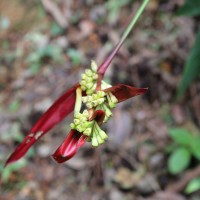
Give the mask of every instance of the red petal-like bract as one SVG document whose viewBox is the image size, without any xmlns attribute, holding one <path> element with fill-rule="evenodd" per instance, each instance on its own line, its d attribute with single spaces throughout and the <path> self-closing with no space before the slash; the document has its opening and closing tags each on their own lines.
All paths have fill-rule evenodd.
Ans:
<svg viewBox="0 0 200 200">
<path fill-rule="evenodd" d="M 30 131 L 28 135 L 26 136 L 22 142 L 11 155 L 6 162 L 5 166 L 6 165 L 12 162 L 14 162 L 18 160 L 25 155 L 25 154 L 32 145 L 41 137 L 58 123 L 64 119 L 67 115 L 73 111 L 75 103 L 76 97 L 76 90 L 79 85 L 80 84 L 76 84 L 66 92 L 58 99 L 56 101 L 42 116 L 36 123 Z"/>
<path fill-rule="evenodd" d="M 88 137 L 81 133 L 75 130 L 71 130 L 68 135 L 65 139 L 63 143 L 59 146 L 55 153 L 52 155 L 55 160 L 59 163 L 62 163 L 68 160 L 74 156 L 77 152 L 80 147 L 85 143 Z M 90 120 L 94 120 L 98 122 L 98 124 L 101 124 L 103 121 L 105 117 L 105 112 L 102 110 L 96 110 Z"/>
<path fill-rule="evenodd" d="M 99 124 L 97 125 L 101 125 L 102 124 L 105 117 L 105 112 L 102 110 L 96 110 L 90 120 L 94 120 L 95 118 L 95 121 Z"/>
<path fill-rule="evenodd" d="M 87 138 L 88 137 L 84 135 L 75 130 L 71 130 L 68 135 L 64 141 L 58 148 L 54 154 L 52 155 L 55 160 L 59 163 L 62 163 L 68 160 L 74 156 L 77 152 L 80 147 L 86 142 Z"/>
<path fill-rule="evenodd" d="M 137 88 L 130 86 L 122 84 L 118 84 L 118 85 L 105 89 L 104 92 L 111 92 L 118 100 L 118 102 L 121 102 L 126 100 L 132 97 L 143 94 L 147 92 L 148 88 Z"/>
</svg>

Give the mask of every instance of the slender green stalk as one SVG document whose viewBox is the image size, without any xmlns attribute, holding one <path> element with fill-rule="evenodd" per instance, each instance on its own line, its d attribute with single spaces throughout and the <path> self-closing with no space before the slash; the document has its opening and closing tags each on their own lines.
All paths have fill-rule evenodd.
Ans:
<svg viewBox="0 0 200 200">
<path fill-rule="evenodd" d="M 105 72 L 109 66 L 114 57 L 119 50 L 121 46 L 131 31 L 135 24 L 138 20 L 148 3 L 150 1 L 148 0 L 144 0 L 142 4 L 136 14 L 132 19 L 122 36 L 121 40 L 119 42 L 107 58 L 103 63 L 99 66 L 98 71 L 99 76 L 98 85 L 97 87 L 99 87 L 100 82 L 101 84 L 101 79 L 102 79 Z"/>
<path fill-rule="evenodd" d="M 82 91 L 81 87 L 78 87 L 76 90 L 76 99 L 74 111 L 74 114 L 79 113 L 81 109 L 82 103 Z"/>
<path fill-rule="evenodd" d="M 136 14 L 133 18 L 128 26 L 124 32 L 120 41 L 120 43 L 123 43 L 124 41 L 127 37 L 131 31 L 135 24 L 138 20 L 144 10 L 147 5 L 149 1 L 150 0 L 144 0 L 144 1 L 140 7 Z"/>
</svg>

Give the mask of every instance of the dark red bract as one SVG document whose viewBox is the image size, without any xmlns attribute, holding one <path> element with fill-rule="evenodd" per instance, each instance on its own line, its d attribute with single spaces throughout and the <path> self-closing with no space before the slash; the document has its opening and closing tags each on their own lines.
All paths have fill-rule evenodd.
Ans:
<svg viewBox="0 0 200 200">
<path fill-rule="evenodd" d="M 126 100 L 135 96 L 143 94 L 147 92 L 148 88 L 138 88 L 122 84 L 118 84 L 118 85 L 105 89 L 104 92 L 110 92 L 118 99 L 118 103 Z"/>
<path fill-rule="evenodd" d="M 41 137 L 51 129 L 57 124 L 63 120 L 67 115 L 73 111 L 75 103 L 76 97 L 76 90 L 79 85 L 80 84 L 76 84 L 67 91 L 58 99 L 55 102 L 42 116 L 33 127 L 30 131 L 28 135 L 26 136 L 22 142 L 10 156 L 6 162 L 5 166 L 8 164 L 16 161 L 23 157 L 30 147 Z"/>
<path fill-rule="evenodd" d="M 58 163 L 61 163 L 66 161 L 73 157 L 77 152 L 80 147 L 85 144 L 85 143 L 88 138 L 88 137 L 79 132 L 75 130 L 71 130 L 68 135 L 65 139 L 64 142 L 60 145 L 56 151 L 52 156 Z M 91 120 L 93 120 L 97 121 L 98 124 L 101 124 L 103 121 L 105 116 L 105 112 L 102 110 L 98 110 L 94 112 L 92 117 Z"/>
<path fill-rule="evenodd" d="M 83 145 L 84 145 L 85 141 L 87 140 L 87 136 L 84 135 L 75 130 L 71 130 L 68 135 L 65 139 L 63 143 L 60 145 L 56 151 L 52 156 L 58 163 L 62 163 L 68 160 L 74 156 L 77 152 L 79 148 Z"/>
</svg>

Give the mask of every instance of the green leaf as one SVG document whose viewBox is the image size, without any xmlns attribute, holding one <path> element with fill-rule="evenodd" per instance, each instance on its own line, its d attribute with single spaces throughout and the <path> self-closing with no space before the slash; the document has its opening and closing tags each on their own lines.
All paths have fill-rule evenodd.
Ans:
<svg viewBox="0 0 200 200">
<path fill-rule="evenodd" d="M 181 172 L 187 168 L 190 162 L 191 156 L 190 152 L 185 148 L 180 148 L 176 150 L 170 155 L 168 162 L 168 169 L 171 174 L 177 174 Z"/>
<path fill-rule="evenodd" d="M 18 122 L 13 122 L 5 132 L 2 132 L 2 134 L 0 134 L 0 140 L 4 141 L 8 141 L 14 139 L 16 141 L 21 142 L 23 139 L 23 134 L 22 134 L 20 129 L 21 129 L 20 123 Z"/>
<path fill-rule="evenodd" d="M 62 50 L 61 47 L 60 47 L 56 45 L 52 45 L 50 44 L 45 47 L 40 49 L 38 52 L 40 59 L 44 58 L 46 56 L 51 58 L 56 61 L 62 60 L 61 59 Z"/>
<path fill-rule="evenodd" d="M 179 8 L 176 14 L 180 16 L 181 15 L 192 16 L 196 16 L 200 15 L 200 1 L 198 0 L 186 0 L 184 5 Z"/>
<path fill-rule="evenodd" d="M 31 64 L 29 68 L 31 74 L 35 74 L 39 72 L 41 66 L 40 62 L 36 62 L 32 64 Z"/>
<path fill-rule="evenodd" d="M 200 177 L 193 179 L 188 183 L 188 184 L 185 190 L 186 193 L 189 194 L 194 192 L 198 190 L 200 190 Z"/>
<path fill-rule="evenodd" d="M 174 141 L 178 144 L 181 145 L 186 145 L 186 146 L 188 145 L 189 146 L 193 139 L 192 134 L 188 131 L 186 129 L 180 128 L 172 128 L 170 129 L 169 130 L 169 134 L 170 136 L 173 140 Z"/>
<path fill-rule="evenodd" d="M 25 159 L 21 159 L 21 160 L 17 162 L 7 166 L 6 168 L 3 168 L 3 166 L 0 166 L 1 176 L 3 182 L 7 182 L 11 174 L 15 171 L 17 171 L 26 165 L 26 163 Z M 1 163 L 0 165 L 2 165 Z"/>
<path fill-rule="evenodd" d="M 8 109 L 12 112 L 15 112 L 19 110 L 20 106 L 20 101 L 16 99 L 17 100 L 12 101 L 9 105 Z"/>
<path fill-rule="evenodd" d="M 197 137 L 193 138 L 193 140 L 191 144 L 192 153 L 194 157 L 196 157 L 199 161 L 200 159 L 200 137 Z"/>
<path fill-rule="evenodd" d="M 81 62 L 81 56 L 80 52 L 75 49 L 71 48 L 67 51 L 67 53 L 68 55 L 72 61 L 73 64 L 76 65 L 80 64 Z"/>
<path fill-rule="evenodd" d="M 52 36 L 53 35 L 54 36 L 59 35 L 63 33 L 63 29 L 56 23 L 54 21 L 51 26 L 50 32 Z"/>
<path fill-rule="evenodd" d="M 197 35 L 196 41 L 189 55 L 185 64 L 184 69 L 182 80 L 179 87 L 178 92 L 178 97 L 180 97 L 183 95 L 187 88 L 193 80 L 195 80 L 198 76 L 199 78 L 200 72 L 200 28 L 199 31 Z"/>
</svg>

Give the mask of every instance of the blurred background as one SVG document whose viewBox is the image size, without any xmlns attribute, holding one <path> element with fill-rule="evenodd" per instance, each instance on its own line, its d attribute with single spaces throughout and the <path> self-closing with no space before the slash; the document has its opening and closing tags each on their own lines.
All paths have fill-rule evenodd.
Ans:
<svg viewBox="0 0 200 200">
<path fill-rule="evenodd" d="M 89 66 L 92 59 L 100 64 L 113 47 L 119 40 L 122 33 L 131 18 L 137 10 L 142 1 L 137 0 L 43 0 L 39 1 L 29 0 L 0 0 L 0 199 L 5 200 L 136 200 L 200 200 L 200 80 L 200 32 L 198 33 L 200 18 L 200 0 L 151 0 L 147 8 L 111 65 L 106 74 L 106 80 L 113 84 L 122 83 L 132 85 L 136 87 L 149 87 L 148 93 L 119 104 L 114 110 L 114 115 L 112 119 L 104 128 L 109 135 L 109 140 L 103 145 L 97 149 L 92 148 L 90 143 L 86 144 L 73 159 L 63 164 L 58 164 L 54 162 L 50 155 L 56 150 L 68 133 L 72 115 L 71 115 L 33 146 L 24 158 L 6 168 L 3 168 L 5 161 L 46 109 L 65 91 L 80 79 L 81 72 Z"/>
</svg>

